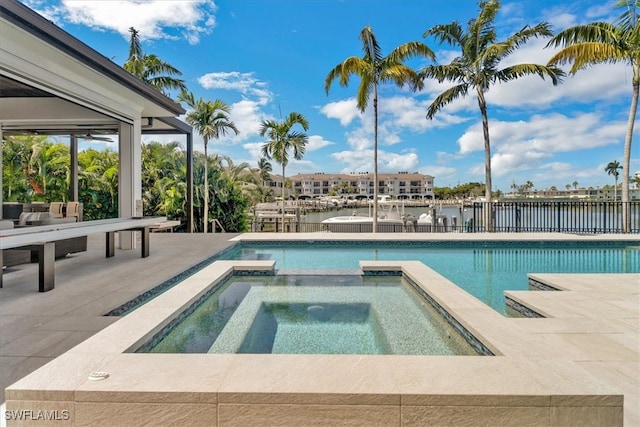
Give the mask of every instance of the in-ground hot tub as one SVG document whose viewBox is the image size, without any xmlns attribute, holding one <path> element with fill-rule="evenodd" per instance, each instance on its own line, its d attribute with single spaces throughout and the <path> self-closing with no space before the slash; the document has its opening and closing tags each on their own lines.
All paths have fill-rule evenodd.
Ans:
<svg viewBox="0 0 640 427">
<path fill-rule="evenodd" d="M 563 360 L 540 360 L 526 355 L 542 349 L 543 342 L 498 313 L 419 262 L 409 261 L 383 262 L 361 262 L 362 269 L 368 271 L 399 271 L 465 330 L 490 350 L 496 357 L 454 356 L 331 354 L 156 354 L 133 352 L 158 334 L 211 289 L 238 270 L 272 272 L 274 262 L 246 261 L 216 261 L 7 389 L 7 410 L 19 413 L 65 414 L 64 420 L 43 421 L 40 425 L 226 425 L 385 425 L 453 424 L 458 425 L 561 425 L 568 420 L 579 424 L 605 418 L 610 424 L 622 424 L 622 396 L 603 394 L 601 384 L 565 380 L 579 377 L 581 370 Z"/>
</svg>

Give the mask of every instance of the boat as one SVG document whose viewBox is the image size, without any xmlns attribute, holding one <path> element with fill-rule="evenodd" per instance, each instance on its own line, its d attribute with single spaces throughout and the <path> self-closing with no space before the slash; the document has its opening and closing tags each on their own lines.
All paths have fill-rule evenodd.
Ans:
<svg viewBox="0 0 640 427">
<path fill-rule="evenodd" d="M 417 220 L 417 224 L 432 225 L 433 223 L 433 218 L 431 214 L 427 213 L 422 213 Z"/>
<path fill-rule="evenodd" d="M 379 223 L 405 225 L 406 217 L 404 211 L 404 204 L 400 204 L 399 200 L 392 200 L 390 196 L 378 196 L 378 209 L 377 218 Z M 354 211 L 352 215 L 331 217 L 322 221 L 323 224 L 362 224 L 373 223 L 373 217 L 372 213 L 373 207 L 373 202 L 369 201 L 369 214 L 367 215 Z"/>
</svg>

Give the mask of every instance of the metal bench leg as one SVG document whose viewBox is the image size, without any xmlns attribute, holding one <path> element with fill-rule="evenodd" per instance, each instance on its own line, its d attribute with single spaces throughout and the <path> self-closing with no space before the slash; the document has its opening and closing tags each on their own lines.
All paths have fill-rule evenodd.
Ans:
<svg viewBox="0 0 640 427">
<path fill-rule="evenodd" d="M 0 288 L 4 287 L 3 286 L 3 267 L 4 269 L 3 260 L 3 250 L 0 250 Z"/>
<path fill-rule="evenodd" d="M 106 232 L 106 257 L 113 257 L 115 254 L 115 232 Z"/>
<path fill-rule="evenodd" d="M 37 250 L 38 254 L 39 272 L 39 292 L 46 292 L 54 289 L 55 281 L 55 243 L 52 242 L 41 244 Z"/>
<path fill-rule="evenodd" d="M 141 257 L 144 258 L 149 257 L 149 244 L 150 228 L 148 227 L 144 227 L 141 231 Z"/>
</svg>

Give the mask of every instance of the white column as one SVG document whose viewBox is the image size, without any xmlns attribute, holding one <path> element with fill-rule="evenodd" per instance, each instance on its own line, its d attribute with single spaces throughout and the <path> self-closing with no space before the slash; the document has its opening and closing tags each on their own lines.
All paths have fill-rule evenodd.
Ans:
<svg viewBox="0 0 640 427">
<path fill-rule="evenodd" d="M 133 125 L 121 122 L 119 130 L 119 188 L 118 199 L 119 217 L 125 217 L 142 216 L 141 201 L 142 190 L 141 185 L 142 179 L 141 174 L 142 170 L 141 147 L 141 121 L 139 119 L 134 121 Z M 136 232 L 127 231 L 119 233 L 119 241 L 121 249 L 132 249 L 136 247 Z"/>
</svg>

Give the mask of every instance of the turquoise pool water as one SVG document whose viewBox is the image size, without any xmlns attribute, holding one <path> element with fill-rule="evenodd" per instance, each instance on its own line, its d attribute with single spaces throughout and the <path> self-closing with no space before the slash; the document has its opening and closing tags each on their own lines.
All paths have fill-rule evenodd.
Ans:
<svg viewBox="0 0 640 427">
<path fill-rule="evenodd" d="M 182 314 L 181 318 L 141 348 L 137 352 L 172 353 L 223 353 L 342 354 L 479 355 L 472 346 L 423 298 L 400 276 L 375 277 L 352 275 L 311 276 L 297 275 L 278 275 L 257 277 L 233 276 L 220 285 L 205 299 Z"/>
<path fill-rule="evenodd" d="M 312 242 L 261 243 L 255 244 L 242 243 L 222 255 L 219 259 L 266 259 L 276 261 L 276 270 L 348 270 L 359 269 L 359 260 L 419 260 L 501 313 L 506 312 L 503 291 L 508 290 L 528 290 L 527 273 L 640 273 L 640 247 L 616 243 L 604 244 L 600 242 L 593 244 L 586 244 L 569 242 L 527 243 L 514 242 L 485 244 L 449 242 L 443 243 L 409 243 L 397 244 L 386 242 L 335 243 L 334 242 Z"/>
</svg>

